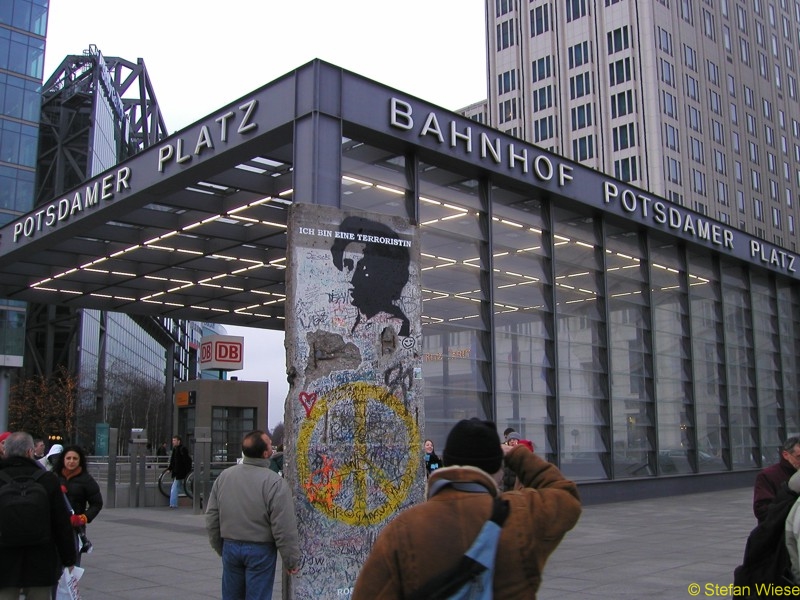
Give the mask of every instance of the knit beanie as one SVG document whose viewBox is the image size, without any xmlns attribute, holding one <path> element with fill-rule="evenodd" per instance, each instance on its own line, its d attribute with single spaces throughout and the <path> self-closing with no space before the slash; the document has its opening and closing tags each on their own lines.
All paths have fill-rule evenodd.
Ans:
<svg viewBox="0 0 800 600">
<path fill-rule="evenodd" d="M 481 469 L 490 474 L 496 473 L 502 467 L 503 454 L 498 433 L 493 423 L 473 418 L 468 420 L 462 420 L 455 425 L 448 436 L 443 456 L 443 461 L 446 466 L 458 465 L 463 466 L 473 466 Z"/>
</svg>

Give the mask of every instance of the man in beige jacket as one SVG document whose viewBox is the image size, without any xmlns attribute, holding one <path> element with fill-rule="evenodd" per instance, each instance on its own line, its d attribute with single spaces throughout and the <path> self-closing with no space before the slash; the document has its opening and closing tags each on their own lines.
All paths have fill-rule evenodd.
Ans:
<svg viewBox="0 0 800 600">
<path fill-rule="evenodd" d="M 246 434 L 242 442 L 243 462 L 224 470 L 214 482 L 206 509 L 206 524 L 211 546 L 222 558 L 223 565 L 222 586 L 222 600 L 256 597 L 265 600 L 271 600 L 276 566 L 277 550 L 281 553 L 283 564 L 289 574 L 297 574 L 301 562 L 295 512 L 290 490 L 284 479 L 268 467 L 272 453 L 271 440 L 265 432 L 257 430 Z"/>
</svg>

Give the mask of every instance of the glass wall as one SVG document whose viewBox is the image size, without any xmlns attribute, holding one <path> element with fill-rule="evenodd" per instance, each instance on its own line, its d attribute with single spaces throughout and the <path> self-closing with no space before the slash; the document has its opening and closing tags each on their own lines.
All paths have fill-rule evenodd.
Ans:
<svg viewBox="0 0 800 600">
<path fill-rule="evenodd" d="M 692 367 L 695 403 L 694 414 L 697 449 L 697 456 L 692 456 L 692 461 L 696 459 L 698 471 L 723 470 L 730 461 L 730 448 L 728 444 L 728 419 L 721 289 L 715 263 L 708 253 L 689 252 L 689 293 L 691 312 Z"/>
<path fill-rule="evenodd" d="M 743 266 L 723 261 L 722 268 L 722 292 L 724 317 L 731 445 L 732 465 L 734 469 L 749 468 L 757 466 L 756 458 L 758 454 L 758 424 L 755 416 L 758 412 L 752 318 L 747 273 Z"/>
<path fill-rule="evenodd" d="M 341 209 L 353 209 L 387 215 L 407 218 L 411 216 L 409 208 L 411 202 L 407 201 L 411 194 L 407 179 L 405 156 L 380 149 L 360 141 L 346 138 L 342 142 L 342 186 Z"/>
<path fill-rule="evenodd" d="M 611 387 L 611 408 L 613 423 L 613 452 L 614 478 L 639 477 L 652 474 L 652 463 L 655 450 L 655 415 L 651 305 L 648 267 L 644 236 L 630 229 L 607 225 L 605 235 L 606 282 L 608 299 L 608 321 Z"/>
<path fill-rule="evenodd" d="M 797 361 L 800 356 L 800 290 L 797 285 L 782 281 L 777 284 L 778 312 L 778 319 L 781 349 L 780 347 L 786 437 L 800 433 L 800 366 Z M 771 460 L 774 455 L 774 450 L 764 446 L 767 459 Z"/>
<path fill-rule="evenodd" d="M 780 354 L 780 344 L 776 295 L 767 276 L 760 273 L 753 273 L 751 277 L 752 311 L 754 329 L 753 336 L 755 351 L 755 361 L 758 396 L 759 441 L 761 447 L 779 447 L 785 437 L 784 397 L 781 389 Z"/>
<path fill-rule="evenodd" d="M 603 255 L 600 224 L 595 218 L 556 207 L 553 211 L 553 254 L 554 258 L 557 354 L 557 379 L 559 403 L 559 446 L 561 450 L 561 468 L 566 476 L 577 479 L 592 478 L 606 478 L 610 476 L 610 429 L 609 366 L 607 342 L 607 319 L 603 285 Z"/>
<path fill-rule="evenodd" d="M 443 441 L 453 421 L 474 416 L 488 419 L 493 413 L 491 390 L 491 345 L 488 337 L 490 316 L 487 284 L 489 271 L 488 228 L 487 217 L 476 181 L 421 162 L 419 170 L 419 214 L 421 230 L 421 281 L 423 300 L 423 371 L 425 386 L 426 435 Z"/>
<path fill-rule="evenodd" d="M 0 4 L 0 160 L 4 163 L 0 168 L 0 225 L 4 225 L 33 207 L 36 159 L 41 98 L 40 91 L 43 75 L 45 40 L 49 0 L 3 0 Z M 2 347 L 0 362 L 7 366 L 21 366 L 24 343 L 25 303 L 3 300 L 0 304 L 0 343 Z"/>
<path fill-rule="evenodd" d="M 692 401 L 692 381 L 688 292 L 686 259 L 682 249 L 670 240 L 660 240 L 651 244 L 652 268 L 653 325 L 655 377 L 655 395 L 657 403 L 657 438 L 658 450 L 657 465 L 652 465 L 654 474 L 673 474 L 690 472 L 689 451 L 693 448 L 694 422 L 687 410 Z"/>
<path fill-rule="evenodd" d="M 493 187 L 492 228 L 493 293 L 494 297 L 493 336 L 495 347 L 494 367 L 496 380 L 495 406 L 497 423 L 500 431 L 512 426 L 524 439 L 534 440 L 538 452 L 556 461 L 555 434 L 558 421 L 555 402 L 555 354 L 553 324 L 553 299 L 551 243 L 541 200 Z"/>
<path fill-rule="evenodd" d="M 773 461 L 775 449 L 785 436 L 800 432 L 800 287 L 797 283 L 687 244 L 678 238 L 629 226 L 617 218 L 565 205 L 536 189 L 442 168 L 414 157 L 347 138 L 343 142 L 342 208 L 402 216 L 420 223 L 426 434 L 441 448 L 454 422 L 474 416 L 495 419 L 499 431 L 512 426 L 570 478 L 581 480 L 631 479 L 754 469 Z"/>
</svg>

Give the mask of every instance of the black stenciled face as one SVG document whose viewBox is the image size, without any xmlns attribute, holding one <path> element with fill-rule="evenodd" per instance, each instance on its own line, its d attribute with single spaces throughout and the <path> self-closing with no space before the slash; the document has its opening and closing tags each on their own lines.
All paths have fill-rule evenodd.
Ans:
<svg viewBox="0 0 800 600">
<path fill-rule="evenodd" d="M 408 336 L 410 329 L 409 321 L 402 308 L 400 300 L 403 289 L 409 278 L 409 243 L 401 240 L 394 231 L 380 223 L 359 217 L 347 217 L 339 227 L 339 238 L 335 240 L 331 250 L 334 265 L 345 275 L 349 288 L 350 303 L 358 309 L 359 313 L 369 319 L 382 312 L 401 321 L 400 336 Z M 353 326 L 354 331 L 361 319 L 360 315 Z"/>
<path fill-rule="evenodd" d="M 370 279 L 369 260 L 365 255 L 365 244 L 361 243 L 349 243 L 344 251 L 342 263 L 345 275 L 350 286 L 349 291 L 352 304 L 367 315 L 366 309 L 369 304 L 369 292 L 368 288 L 371 282 Z M 374 276 L 372 281 L 376 281 Z"/>
</svg>

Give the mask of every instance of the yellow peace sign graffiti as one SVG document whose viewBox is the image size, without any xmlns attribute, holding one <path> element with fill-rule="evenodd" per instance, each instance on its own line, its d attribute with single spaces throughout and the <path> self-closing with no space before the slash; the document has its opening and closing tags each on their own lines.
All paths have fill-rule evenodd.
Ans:
<svg viewBox="0 0 800 600">
<path fill-rule="evenodd" d="M 379 523 L 394 513 L 406 497 L 419 472 L 419 429 L 401 400 L 384 387 L 364 382 L 354 382 L 342 385 L 317 400 L 298 432 L 297 461 L 298 481 L 312 505 L 329 517 L 351 525 L 370 525 Z M 396 444 L 390 440 L 402 440 Z"/>
</svg>

